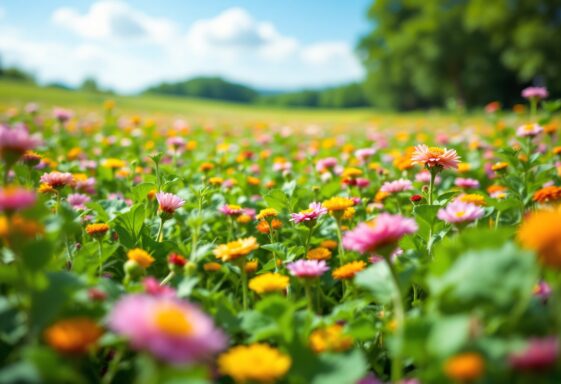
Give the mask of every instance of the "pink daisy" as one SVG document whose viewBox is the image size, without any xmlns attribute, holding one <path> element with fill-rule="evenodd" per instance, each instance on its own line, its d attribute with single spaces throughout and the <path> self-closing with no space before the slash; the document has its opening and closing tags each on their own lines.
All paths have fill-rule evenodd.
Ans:
<svg viewBox="0 0 561 384">
<path fill-rule="evenodd" d="M 360 223 L 352 230 L 345 233 L 343 240 L 343 246 L 347 249 L 363 253 L 373 253 L 379 248 L 391 245 L 395 245 L 403 236 L 416 232 L 418 227 L 414 219 L 404 217 L 400 215 L 393 215 L 386 213 L 382 213 L 373 220 L 369 222 Z"/>
<path fill-rule="evenodd" d="M 457 178 L 455 181 L 455 185 L 458 187 L 465 189 L 472 189 L 479 188 L 480 184 L 478 180 L 470 178 Z"/>
<path fill-rule="evenodd" d="M 484 210 L 480 207 L 476 205 L 471 203 L 467 203 L 457 200 L 455 200 L 447 205 L 445 208 L 442 208 L 438 211 L 437 216 L 439 219 L 452 224 L 464 223 L 468 223 L 480 219 L 484 214 Z"/>
<path fill-rule="evenodd" d="M 91 201 L 91 199 L 88 195 L 76 193 L 68 195 L 67 200 L 70 205 L 76 210 L 85 210 L 86 208 L 85 204 Z"/>
<path fill-rule="evenodd" d="M 421 144 L 416 147 L 411 159 L 413 164 L 420 164 L 428 168 L 439 167 L 446 169 L 447 168 L 457 168 L 460 158 L 454 149 L 450 149 L 435 147 L 428 147 L 427 145 Z"/>
<path fill-rule="evenodd" d="M 294 262 L 287 264 L 287 268 L 292 276 L 303 278 L 315 278 L 320 276 L 324 273 L 329 270 L 329 268 L 324 260 L 299 260 Z"/>
<path fill-rule="evenodd" d="M 159 204 L 159 210 L 165 213 L 169 214 L 173 214 L 176 210 L 180 208 L 184 205 L 185 201 L 176 195 L 171 193 L 160 192 L 156 194 L 156 198 Z"/>
<path fill-rule="evenodd" d="M 65 186 L 74 184 L 74 179 L 72 173 L 65 173 L 54 171 L 49 173 L 45 173 L 41 176 L 40 181 L 42 183 L 47 184 L 53 188 L 61 188 Z"/>
<path fill-rule="evenodd" d="M 413 188 L 411 181 L 404 179 L 400 179 L 393 181 L 389 182 L 385 182 L 380 189 L 382 192 L 394 194 L 394 193 L 398 193 L 410 190 L 414 189 Z"/>
<path fill-rule="evenodd" d="M 556 335 L 543 338 L 534 338 L 529 340 L 525 349 L 519 352 L 513 353 L 509 356 L 509 364 L 515 369 L 521 371 L 543 371 L 548 369 L 556 363 L 559 352 L 559 343 Z"/>
<path fill-rule="evenodd" d="M 415 181 L 426 184 L 430 183 L 430 176 L 431 178 L 430 172 L 426 170 L 422 170 L 421 172 L 417 173 L 415 177 Z M 435 185 L 439 185 L 441 183 L 442 179 L 438 174 L 435 178 L 434 183 Z"/>
<path fill-rule="evenodd" d="M 316 220 L 321 216 L 327 213 L 327 209 L 323 207 L 321 203 L 315 202 L 309 203 L 309 208 L 305 210 L 301 211 L 297 213 L 292 213 L 290 221 L 292 221 L 297 224 L 304 222 L 308 222 Z"/>
<path fill-rule="evenodd" d="M 5 211 L 12 212 L 17 210 L 21 210 L 29 207 L 33 205 L 36 200 L 36 196 L 34 192 L 29 190 L 18 187 L 9 187 L 5 188 L 0 188 L 0 210 Z"/>
<path fill-rule="evenodd" d="M 517 137 L 534 137 L 538 135 L 543 132 L 543 127 L 536 123 L 528 123 L 530 124 L 525 124 L 518 127 L 516 133 Z"/>
<path fill-rule="evenodd" d="M 243 211 L 242 207 L 236 205 L 226 204 L 219 208 L 219 211 L 224 214 L 228 216 L 237 216 L 243 213 Z"/>
<path fill-rule="evenodd" d="M 546 87 L 528 87 L 523 90 L 521 94 L 523 98 L 530 99 L 543 99 L 548 98 L 549 94 Z"/>
<path fill-rule="evenodd" d="M 166 362 L 174 364 L 187 364 L 207 361 L 226 347 L 226 337 L 220 330 L 215 327 L 211 319 L 197 307 L 189 303 L 167 295 L 130 294 L 123 297 L 115 305 L 109 315 L 108 322 L 109 328 L 118 334 L 127 338 L 135 349 L 148 351 L 156 357 Z"/>
<path fill-rule="evenodd" d="M 41 144 L 41 139 L 36 135 L 29 135 L 28 131 L 22 123 L 11 128 L 4 125 L 0 125 L 0 155 L 5 158 L 8 156 L 13 156 L 16 160 L 28 150 L 31 150 Z"/>
</svg>

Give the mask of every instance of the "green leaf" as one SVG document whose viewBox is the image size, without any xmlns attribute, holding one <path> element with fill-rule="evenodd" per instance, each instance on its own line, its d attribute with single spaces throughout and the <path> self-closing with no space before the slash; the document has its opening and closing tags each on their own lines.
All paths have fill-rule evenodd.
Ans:
<svg viewBox="0 0 561 384">
<path fill-rule="evenodd" d="M 115 229 L 119 236 L 119 241 L 128 248 L 133 248 L 137 243 L 139 239 L 139 236 L 144 224 L 145 214 L 145 209 L 143 204 L 132 206 L 129 211 L 119 215 L 114 219 Z"/>
<path fill-rule="evenodd" d="M 25 244 L 22 251 L 22 258 L 26 268 L 32 271 L 38 271 L 45 267 L 49 262 L 52 256 L 53 251 L 51 242 L 45 239 L 38 239 Z"/>
<path fill-rule="evenodd" d="M 357 274 L 355 278 L 355 283 L 356 285 L 366 289 L 374 296 L 375 300 L 381 303 L 389 303 L 392 299 L 392 295 L 396 294 L 394 286 L 391 277 L 391 273 L 388 266 L 385 262 L 379 262 L 372 265 L 365 270 Z"/>
<path fill-rule="evenodd" d="M 319 357 L 322 367 L 322 369 L 316 371 L 316 374 L 310 384 L 332 384 L 353 383 L 357 382 L 366 375 L 368 369 L 368 365 L 365 358 L 360 350 L 353 350 L 344 354 L 335 354 L 327 353 L 323 354 Z"/>
<path fill-rule="evenodd" d="M 290 203 L 285 193 L 278 189 L 273 189 L 266 195 L 265 195 L 264 199 L 268 206 L 277 210 L 281 212 L 284 208 L 288 209 Z"/>
<path fill-rule="evenodd" d="M 440 319 L 435 322 L 428 339 L 428 348 L 432 354 L 442 357 L 448 356 L 453 354 L 460 350 L 467 341 L 468 343 L 470 327 L 470 320 L 469 316 L 463 315 L 457 315 Z"/>
</svg>

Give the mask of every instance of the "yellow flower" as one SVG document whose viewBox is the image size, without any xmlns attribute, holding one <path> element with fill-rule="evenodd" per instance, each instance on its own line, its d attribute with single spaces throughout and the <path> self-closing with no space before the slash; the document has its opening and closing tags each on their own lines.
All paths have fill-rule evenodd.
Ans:
<svg viewBox="0 0 561 384">
<path fill-rule="evenodd" d="M 327 209 L 330 212 L 335 212 L 344 211 L 348 208 L 354 206 L 354 201 L 351 199 L 344 197 L 334 197 L 328 200 L 327 200 L 322 203 L 323 207 Z"/>
<path fill-rule="evenodd" d="M 468 203 L 474 204 L 480 206 L 485 206 L 486 204 L 484 196 L 477 194 L 464 194 L 459 197 L 459 200 L 463 202 Z"/>
<path fill-rule="evenodd" d="M 346 264 L 334 270 L 332 273 L 333 278 L 339 280 L 348 279 L 352 278 L 359 272 L 366 268 L 366 263 L 363 261 L 355 261 Z"/>
<path fill-rule="evenodd" d="M 125 167 L 126 163 L 123 160 L 114 158 L 111 158 L 104 160 L 102 164 L 103 166 L 104 167 L 110 169 L 117 169 Z"/>
<path fill-rule="evenodd" d="M 469 171 L 470 171 L 471 167 L 469 163 L 459 163 L 458 166 L 458 172 L 461 173 L 465 173 Z"/>
<path fill-rule="evenodd" d="M 61 353 L 74 354 L 81 354 L 87 352 L 89 348 L 93 346 L 101 336 L 103 332 L 100 326 L 90 319 L 83 317 L 77 317 L 59 321 L 54 324 L 45 330 L 44 335 L 45 341 L 53 348 Z"/>
<path fill-rule="evenodd" d="M 223 261 L 231 261 L 247 255 L 252 251 L 258 249 L 259 245 L 255 237 L 249 237 L 247 238 L 239 239 L 226 244 L 222 244 L 217 247 L 213 250 L 214 255 L 219 259 Z"/>
<path fill-rule="evenodd" d="M 257 260 L 254 260 L 246 262 L 244 268 L 247 273 L 253 273 L 257 270 L 258 266 L 258 262 Z"/>
<path fill-rule="evenodd" d="M 278 212 L 276 209 L 272 208 L 264 208 L 266 209 L 262 209 L 256 217 L 256 219 L 260 220 L 272 217 L 274 217 L 278 216 Z"/>
<path fill-rule="evenodd" d="M 485 363 L 482 357 L 476 353 L 462 353 L 464 354 L 457 355 L 447 360 L 444 366 L 444 371 L 450 379 L 460 382 L 466 382 L 476 380 L 483 374 L 485 367 Z"/>
<path fill-rule="evenodd" d="M 508 163 L 504 162 L 497 162 L 492 166 L 492 170 L 495 172 L 499 172 L 504 170 L 508 167 Z"/>
<path fill-rule="evenodd" d="M 221 185 L 224 181 L 224 179 L 220 177 L 210 177 L 208 180 L 209 184 L 216 185 Z"/>
<path fill-rule="evenodd" d="M 207 172 L 213 169 L 214 168 L 214 164 L 209 162 L 205 162 L 200 165 L 200 170 L 203 172 Z"/>
<path fill-rule="evenodd" d="M 349 220 L 353 218 L 355 214 L 356 210 L 352 207 L 350 207 L 345 210 L 342 217 L 343 220 Z"/>
<path fill-rule="evenodd" d="M 153 257 L 147 252 L 141 249 L 137 248 L 128 251 L 127 256 L 129 260 L 133 260 L 143 268 L 147 268 L 155 261 Z"/>
<path fill-rule="evenodd" d="M 346 168 L 342 173 L 341 177 L 344 179 L 353 179 L 358 177 L 362 175 L 363 174 L 362 170 L 361 170 L 357 168 Z"/>
<path fill-rule="evenodd" d="M 316 260 L 327 260 L 331 258 L 331 252 L 328 248 L 324 247 L 318 247 L 308 251 L 306 255 L 307 259 Z"/>
<path fill-rule="evenodd" d="M 236 221 L 241 224 L 246 224 L 252 221 L 252 217 L 250 215 L 242 213 L 242 214 L 237 217 Z"/>
<path fill-rule="evenodd" d="M 275 273 L 266 273 L 261 275 L 257 276 L 250 280 L 249 284 L 249 288 L 259 294 L 274 292 L 283 291 L 288 287 L 290 277 Z"/>
<path fill-rule="evenodd" d="M 538 254 L 538 258 L 543 264 L 561 269 L 561 226 L 558 224 L 561 223 L 561 214 L 560 210 L 550 211 L 536 211 L 523 220 L 523 222 L 518 231 L 518 239 L 523 247 L 534 251 Z"/>
<path fill-rule="evenodd" d="M 291 361 L 290 357 L 271 347 L 265 344 L 256 343 L 248 346 L 237 346 L 232 348 L 218 358 L 218 369 L 222 374 L 231 376 L 237 383 L 255 382 L 262 383 L 272 383 L 277 381 L 284 376 L 291 366 Z"/>
<path fill-rule="evenodd" d="M 86 231 L 90 236 L 95 237 L 102 237 L 109 230 L 109 226 L 107 224 L 103 223 L 99 223 L 97 224 L 90 224 L 86 226 Z"/>
<path fill-rule="evenodd" d="M 343 331 L 343 326 L 337 324 L 315 330 L 310 334 L 309 340 L 310 346 L 313 351 L 317 353 L 326 352 L 342 352 L 347 350 L 352 347 L 353 341 L 352 337 L 345 335 Z"/>
</svg>

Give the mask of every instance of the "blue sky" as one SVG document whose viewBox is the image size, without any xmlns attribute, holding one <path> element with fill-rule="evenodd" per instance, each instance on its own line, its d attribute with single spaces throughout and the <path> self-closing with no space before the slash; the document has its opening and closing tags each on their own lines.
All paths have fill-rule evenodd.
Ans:
<svg viewBox="0 0 561 384">
<path fill-rule="evenodd" d="M 0 53 L 5 64 L 17 64 L 35 72 L 41 82 L 62 81 L 76 85 L 86 76 L 95 76 L 101 84 L 126 92 L 134 92 L 161 80 L 175 80 L 198 75 L 219 75 L 262 88 L 287 89 L 322 86 L 360 79 L 364 74 L 354 52 L 357 39 L 369 29 L 365 16 L 370 0 L 334 0 L 329 2 L 306 0 L 258 0 L 236 1 L 228 0 L 184 1 L 178 0 L 154 1 L 142 0 L 46 1 L 29 2 L 14 0 L 0 2 Z"/>
</svg>

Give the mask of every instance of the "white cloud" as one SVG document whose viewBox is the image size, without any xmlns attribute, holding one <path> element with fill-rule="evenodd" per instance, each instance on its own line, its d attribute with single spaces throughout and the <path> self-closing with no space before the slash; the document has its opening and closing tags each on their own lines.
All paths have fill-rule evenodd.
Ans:
<svg viewBox="0 0 561 384">
<path fill-rule="evenodd" d="M 298 43 L 296 39 L 281 35 L 272 23 L 255 20 L 247 11 L 241 8 L 236 7 L 225 10 L 214 18 L 200 20 L 194 23 L 188 31 L 186 39 L 189 47 L 199 54 L 207 54 L 220 53 L 230 56 L 240 54 L 256 54 L 266 59 L 280 59 L 289 55 L 297 49 Z"/>
<path fill-rule="evenodd" d="M 62 81 L 74 85 L 78 84 L 87 76 L 94 76 L 101 85 L 114 88 L 122 92 L 134 92 L 160 81 L 172 81 L 200 75 L 217 75 L 263 88 L 297 88 L 339 83 L 361 78 L 363 71 L 349 44 L 343 42 L 325 41 L 303 46 L 296 38 L 281 33 L 271 22 L 257 20 L 242 8 L 230 8 L 212 18 L 202 19 L 181 28 L 172 20 L 149 16 L 121 1 L 98 0 L 84 14 L 69 8 L 57 9 L 52 16 L 53 23 L 74 32 L 80 39 L 59 38 L 52 40 L 36 35 L 30 35 L 22 28 L 5 24 L 0 27 L 0 54 L 7 65 L 15 64 L 34 71 L 41 82 Z"/>
<path fill-rule="evenodd" d="M 81 14 L 73 8 L 64 7 L 56 10 L 52 15 L 51 20 L 57 25 L 68 29 L 85 38 L 149 41 L 162 43 L 171 38 L 175 33 L 175 24 L 167 19 L 151 17 L 133 8 L 126 3 L 116 0 L 101 0 L 91 5 L 86 14 Z"/>
</svg>

